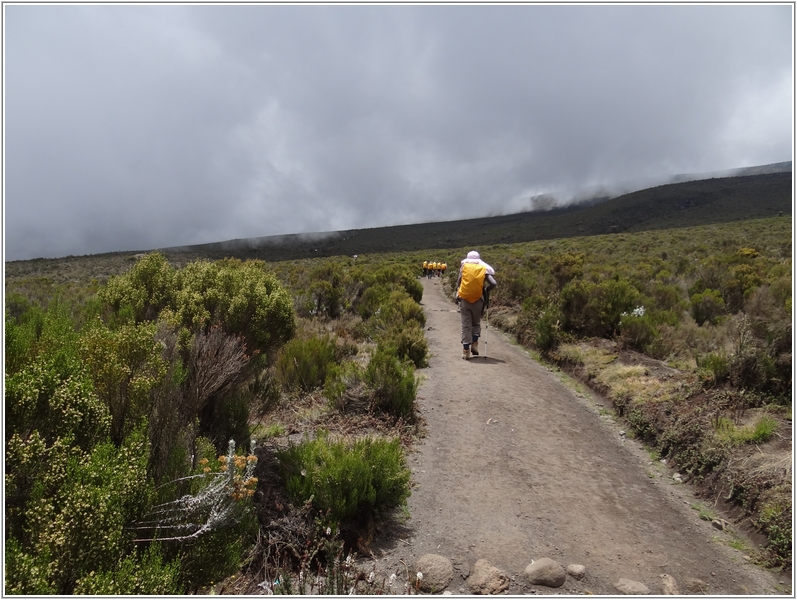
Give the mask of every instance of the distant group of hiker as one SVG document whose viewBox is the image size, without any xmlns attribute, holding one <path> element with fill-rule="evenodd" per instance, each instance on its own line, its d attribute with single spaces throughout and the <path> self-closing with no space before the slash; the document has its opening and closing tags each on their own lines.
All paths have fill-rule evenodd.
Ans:
<svg viewBox="0 0 797 600">
<path fill-rule="evenodd" d="M 461 262 L 455 289 L 455 299 L 459 307 L 461 327 L 462 358 L 467 360 L 474 356 L 480 356 L 479 341 L 481 334 L 481 319 L 488 309 L 490 291 L 496 287 L 495 270 L 492 266 L 483 261 L 478 251 L 472 249 Z M 423 261 L 423 273 L 425 277 L 441 276 L 447 268 L 447 264 Z"/>
<path fill-rule="evenodd" d="M 447 263 L 428 261 L 423 261 L 422 265 L 423 271 L 423 276 L 431 279 L 433 277 L 441 277 L 446 271 L 447 267 Z"/>
</svg>

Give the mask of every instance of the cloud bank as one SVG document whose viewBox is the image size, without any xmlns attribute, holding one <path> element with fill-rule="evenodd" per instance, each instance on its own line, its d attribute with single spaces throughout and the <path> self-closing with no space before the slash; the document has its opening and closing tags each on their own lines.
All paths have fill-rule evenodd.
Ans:
<svg viewBox="0 0 797 600">
<path fill-rule="evenodd" d="M 5 5 L 5 141 L 4 189 L 5 260 L 152 249 L 242 238 L 447 220 L 528 210 L 531 196 L 634 181 L 661 181 L 674 174 L 718 170 L 792 160 L 793 106 L 792 5 L 504 5 L 375 5 L 105 5 Z"/>
</svg>

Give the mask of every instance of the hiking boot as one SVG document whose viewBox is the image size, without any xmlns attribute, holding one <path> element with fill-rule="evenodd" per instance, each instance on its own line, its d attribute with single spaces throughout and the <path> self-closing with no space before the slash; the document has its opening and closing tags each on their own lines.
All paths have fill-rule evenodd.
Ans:
<svg viewBox="0 0 797 600">
<path fill-rule="evenodd" d="M 470 347 L 471 352 L 474 356 L 478 356 L 479 355 L 478 348 L 478 342 L 473 342 Z"/>
<path fill-rule="evenodd" d="M 464 360 L 468 360 L 470 357 L 471 352 L 470 351 L 469 349 L 463 349 L 462 353 L 462 357 Z"/>
</svg>

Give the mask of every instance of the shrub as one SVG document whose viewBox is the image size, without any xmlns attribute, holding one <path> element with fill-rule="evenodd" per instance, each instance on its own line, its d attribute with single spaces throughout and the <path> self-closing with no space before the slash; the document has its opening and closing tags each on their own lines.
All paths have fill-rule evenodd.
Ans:
<svg viewBox="0 0 797 600">
<path fill-rule="evenodd" d="M 178 595 L 184 592 L 179 580 L 180 572 L 179 561 L 164 562 L 158 544 L 151 544 L 140 556 L 136 550 L 124 558 L 109 571 L 92 572 L 77 581 L 74 594 L 87 595 Z"/>
<path fill-rule="evenodd" d="M 364 397 L 363 369 L 357 362 L 349 361 L 340 364 L 333 364 L 329 367 L 324 387 L 324 395 L 336 410 L 345 410 L 349 402 L 354 399 L 360 399 Z M 367 408 L 367 405 L 362 407 Z"/>
<path fill-rule="evenodd" d="M 329 365 L 334 363 L 336 344 L 330 336 L 314 337 L 297 338 L 289 342 L 282 348 L 277 363 L 277 375 L 279 380 L 286 389 L 299 389 L 308 393 L 324 385 Z"/>
<path fill-rule="evenodd" d="M 551 271 L 557 283 L 559 291 L 569 282 L 574 279 L 582 276 L 583 272 L 583 266 L 585 255 L 582 253 L 567 252 L 551 257 Z"/>
<path fill-rule="evenodd" d="M 227 333 L 245 336 L 250 348 L 265 351 L 276 348 L 292 337 L 295 331 L 295 319 L 291 299 L 262 262 L 227 259 L 215 262 L 203 261 L 192 262 L 179 271 L 173 271 L 161 254 L 153 253 L 137 263 L 129 273 L 111 278 L 98 295 L 112 311 L 119 312 L 126 306 L 132 307 L 136 321 L 154 320 L 167 308 L 174 313 L 178 322 L 191 330 L 220 324 Z"/>
<path fill-rule="evenodd" d="M 389 327 L 393 325 L 403 324 L 413 320 L 422 328 L 426 323 L 426 318 L 421 306 L 403 291 L 395 291 L 390 293 L 379 309 L 378 319 L 385 327 Z"/>
<path fill-rule="evenodd" d="M 548 352 L 554 350 L 560 343 L 562 336 L 560 325 L 560 312 L 554 307 L 549 307 L 549 309 L 542 312 L 536 322 L 534 327 L 535 335 L 535 344 L 538 349 L 543 352 Z"/>
<path fill-rule="evenodd" d="M 714 384 L 720 384 L 728 379 L 729 373 L 728 358 L 723 354 L 711 352 L 705 355 L 696 357 L 696 363 L 699 371 L 703 371 L 704 378 Z"/>
<path fill-rule="evenodd" d="M 692 315 L 697 324 L 701 326 L 705 323 L 717 324 L 719 317 L 725 312 L 725 302 L 718 290 L 708 289 L 700 293 L 693 294 L 690 299 L 691 305 Z"/>
<path fill-rule="evenodd" d="M 417 390 L 417 382 L 412 364 L 408 362 L 403 362 L 392 352 L 388 349 L 382 347 L 377 349 L 372 356 L 366 369 L 364 378 L 374 391 L 375 407 L 380 410 L 396 417 L 411 421 L 414 416 L 414 403 Z"/>
<path fill-rule="evenodd" d="M 365 289 L 356 306 L 358 314 L 364 319 L 370 319 L 379 309 L 386 300 L 390 292 L 386 286 L 382 285 L 374 285 Z"/>
<path fill-rule="evenodd" d="M 650 315 L 646 314 L 639 315 L 627 314 L 622 316 L 619 324 L 620 338 L 626 346 L 641 351 L 645 351 L 655 339 L 658 335 L 658 331 Z"/>
<path fill-rule="evenodd" d="M 364 438 L 352 442 L 332 441 L 322 431 L 315 440 L 307 441 L 279 452 L 282 476 L 288 493 L 297 504 L 312 503 L 330 527 L 350 525 L 359 518 L 372 516 L 374 512 L 402 505 L 409 495 L 410 472 L 406 465 L 399 440 Z"/>
<path fill-rule="evenodd" d="M 317 316 L 336 319 L 341 313 L 344 307 L 344 290 L 347 278 L 341 266 L 331 261 L 326 261 L 313 269 L 309 276 L 311 281 L 309 291 L 313 306 L 312 313 Z"/>
<path fill-rule="evenodd" d="M 111 414 L 111 438 L 117 445 L 150 414 L 152 390 L 162 382 L 168 369 L 161 356 L 162 345 L 155 340 L 156 325 L 152 323 L 124 325 L 116 331 L 107 328 L 98 318 L 82 333 L 80 350 L 83 361 L 94 385 L 94 389 Z"/>
<path fill-rule="evenodd" d="M 132 270 L 123 276 L 111 277 L 106 286 L 99 291 L 99 297 L 115 311 L 119 311 L 129 306 L 136 321 L 153 320 L 165 307 L 173 305 L 177 291 L 174 271 L 162 254 L 155 252 L 147 255 L 135 264 Z"/>
<path fill-rule="evenodd" d="M 409 295 L 416 303 L 421 303 L 423 291 L 423 286 L 417 278 L 413 268 L 405 265 L 389 265 L 377 269 L 373 274 L 365 276 L 365 281 L 366 285 L 380 284 L 386 286 L 389 290 L 401 289 Z"/>
<path fill-rule="evenodd" d="M 412 362 L 416 368 L 422 368 L 427 366 L 428 344 L 423 331 L 416 323 L 412 321 L 402 324 L 393 326 L 380 337 L 379 345 L 390 349 L 402 360 L 408 360 Z"/>
<path fill-rule="evenodd" d="M 631 311 L 636 305 L 639 293 L 630 282 L 624 279 L 610 279 L 600 283 L 596 286 L 595 293 L 589 303 L 595 318 L 597 315 L 598 322 L 593 324 L 593 332 L 605 334 L 611 332 L 617 328 L 624 313 Z"/>
<path fill-rule="evenodd" d="M 562 290 L 560 294 L 560 305 L 564 325 L 567 330 L 575 332 L 582 332 L 586 331 L 591 320 L 588 309 L 594 286 L 590 283 L 581 279 L 576 279 L 567 283 Z"/>
<path fill-rule="evenodd" d="M 755 521 L 755 525 L 767 536 L 768 542 L 767 548 L 769 555 L 765 561 L 766 566 L 773 567 L 792 565 L 792 528 L 793 524 L 792 501 L 792 492 L 790 484 L 772 488 L 764 492 L 760 500 L 761 506 L 758 517 Z"/>
<path fill-rule="evenodd" d="M 42 587 L 44 580 L 60 594 L 72 594 L 77 580 L 92 572 L 112 570 L 130 549 L 130 534 L 125 529 L 146 507 L 152 492 L 151 484 L 145 475 L 148 451 L 144 433 L 140 430 L 130 435 L 121 449 L 110 443 L 99 444 L 88 454 L 59 441 L 48 448 L 44 447 L 34 438 L 23 441 L 16 435 L 12 440 L 7 457 L 7 470 L 14 474 L 14 488 L 28 478 L 33 478 L 29 494 L 20 511 L 12 513 L 11 531 L 23 531 L 12 550 L 12 565 L 21 571 L 7 570 L 6 585 L 12 589 L 25 589 L 29 584 L 23 580 L 32 573 L 31 567 L 38 563 L 37 556 L 49 556 L 45 574 L 31 582 L 32 587 Z M 47 459 L 47 469 L 38 472 L 32 466 L 43 458 Z"/>
</svg>

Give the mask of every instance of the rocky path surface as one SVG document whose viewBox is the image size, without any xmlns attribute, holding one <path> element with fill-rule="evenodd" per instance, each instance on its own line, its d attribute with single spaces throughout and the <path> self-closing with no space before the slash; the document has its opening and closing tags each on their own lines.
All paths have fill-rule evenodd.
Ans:
<svg viewBox="0 0 797 600">
<path fill-rule="evenodd" d="M 418 372 L 423 379 L 418 396 L 419 409 L 426 422 L 426 435 L 408 456 L 415 483 L 408 504 L 409 517 L 402 522 L 378 531 L 371 546 L 373 566 L 380 575 L 399 574 L 395 592 L 401 593 L 404 580 L 414 578 L 417 561 L 426 554 L 438 555 L 453 567 L 449 583 L 435 590 L 461 594 L 476 594 L 474 570 L 481 559 L 494 568 L 493 581 L 506 581 L 491 590 L 514 594 L 617 594 L 621 579 L 642 584 L 653 594 L 677 591 L 682 594 L 737 595 L 781 594 L 786 587 L 777 576 L 747 563 L 741 552 L 727 545 L 733 533 L 719 531 L 698 517 L 689 488 L 672 480 L 672 473 L 631 440 L 626 440 L 610 417 L 602 413 L 588 392 L 577 392 L 494 329 L 488 327 L 481 343 L 482 356 L 463 361 L 459 341 L 459 316 L 455 305 L 443 296 L 441 279 L 422 280 L 431 366 Z M 546 557 L 565 569 L 569 565 L 583 565 L 584 576 L 569 574 L 558 588 L 531 582 L 525 571 L 532 562 L 542 565 Z M 424 587 L 429 578 L 412 586 Z"/>
</svg>

